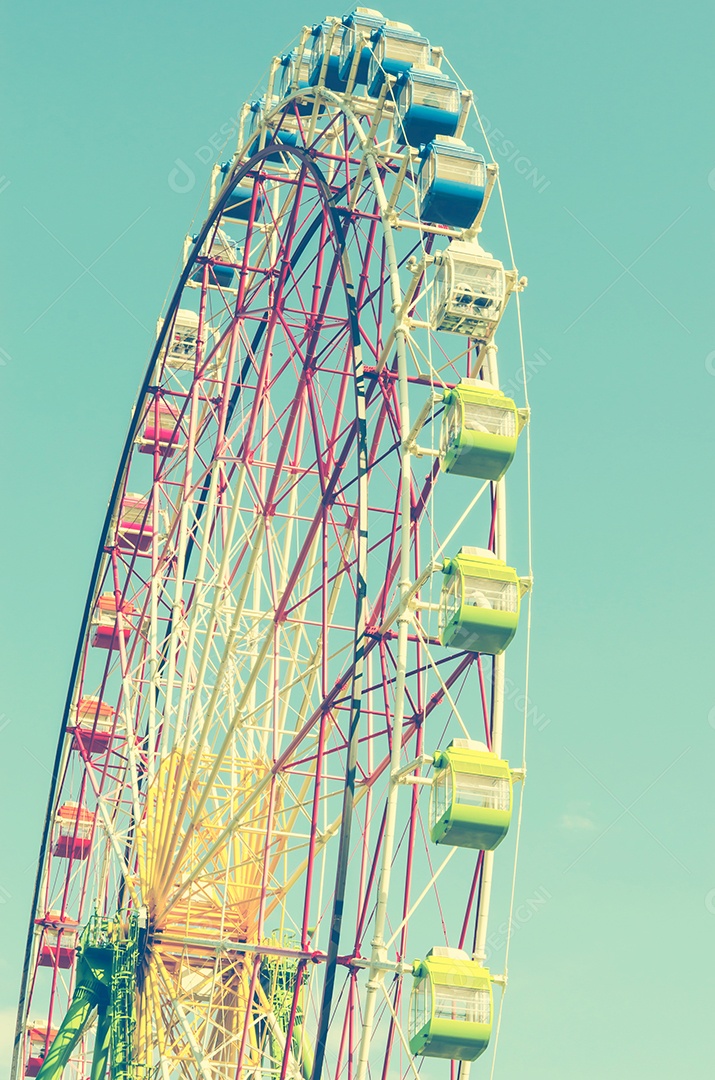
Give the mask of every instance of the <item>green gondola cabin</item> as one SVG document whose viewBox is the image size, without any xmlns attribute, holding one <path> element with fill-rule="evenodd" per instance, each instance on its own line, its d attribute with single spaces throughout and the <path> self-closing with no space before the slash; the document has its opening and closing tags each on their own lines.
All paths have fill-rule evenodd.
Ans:
<svg viewBox="0 0 715 1080">
<path fill-rule="evenodd" d="M 492 1031 L 493 998 L 489 971 L 460 949 L 437 947 L 432 949 L 424 960 L 416 962 L 413 968 L 415 979 L 410 1002 L 409 1023 L 409 1047 L 414 1055 L 455 1060 L 474 1061 L 487 1049 Z"/>
<path fill-rule="evenodd" d="M 483 380 L 464 379 L 456 387 L 445 391 L 443 399 L 445 404 L 440 441 L 440 462 L 443 472 L 494 481 L 501 480 L 515 456 L 519 434 L 527 418 L 527 411 L 518 409 L 513 400 Z"/>
<path fill-rule="evenodd" d="M 456 738 L 445 750 L 436 752 L 434 759 L 435 772 L 431 790 L 430 809 L 430 838 L 434 843 L 480 850 L 494 850 L 508 833 L 512 812 L 512 779 L 508 762 L 499 758 L 482 743 Z"/>
<path fill-rule="evenodd" d="M 440 640 L 443 646 L 493 655 L 501 654 L 513 639 L 518 626 L 521 594 L 526 587 L 515 570 L 488 549 L 463 546 L 456 557 L 445 560 L 442 568 L 444 579 L 440 602 Z"/>
</svg>

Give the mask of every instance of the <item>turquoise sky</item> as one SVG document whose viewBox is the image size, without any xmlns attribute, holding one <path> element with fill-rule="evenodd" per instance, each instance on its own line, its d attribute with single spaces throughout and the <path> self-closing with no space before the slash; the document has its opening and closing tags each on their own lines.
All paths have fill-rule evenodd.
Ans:
<svg viewBox="0 0 715 1080">
<path fill-rule="evenodd" d="M 660 8 L 645 0 L 487 4 L 479 0 L 392 0 L 383 13 L 411 23 L 440 45 L 479 99 L 502 171 L 519 269 L 531 279 L 524 300 L 533 420 L 536 589 L 528 787 L 509 988 L 497 1068 L 497 1080 L 703 1080 L 712 1076 L 715 937 L 712 780 L 715 713 L 712 673 L 713 421 L 715 354 L 711 290 L 715 157 L 706 110 L 712 99 L 713 14 L 708 2 Z M 2 63 L 5 109 L 0 172 L 0 212 L 4 224 L 0 369 L 3 507 L 0 729 L 0 774 L 4 851 L 0 867 L 0 1022 L 6 1038 L 12 1025 L 37 849 L 61 710 L 94 551 L 130 410 L 188 228 L 223 137 L 275 54 L 327 11 L 310 3 L 125 2 L 121 5 L 28 3 L 6 10 Z M 196 182 L 169 182 L 178 158 L 188 164 Z M 506 719 L 518 724 L 518 685 Z"/>
</svg>

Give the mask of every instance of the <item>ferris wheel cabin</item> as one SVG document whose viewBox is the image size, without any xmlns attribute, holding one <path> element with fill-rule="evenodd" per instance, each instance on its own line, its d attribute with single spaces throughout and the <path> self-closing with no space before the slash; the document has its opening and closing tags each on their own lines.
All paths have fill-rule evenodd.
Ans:
<svg viewBox="0 0 715 1080">
<path fill-rule="evenodd" d="M 239 221 L 244 222 L 249 220 L 251 210 L 253 190 L 252 185 L 244 184 L 238 184 L 233 190 L 227 201 L 224 212 L 224 217 L 232 221 Z M 260 213 L 265 200 L 262 196 L 257 196 L 256 215 Z"/>
<path fill-rule="evenodd" d="M 526 411 L 518 409 L 513 400 L 483 380 L 464 379 L 452 389 L 445 390 L 440 443 L 440 462 L 443 472 L 497 481 L 504 476 L 515 456 L 519 434 L 526 420 Z"/>
<path fill-rule="evenodd" d="M 193 370 L 195 365 L 198 336 L 199 318 L 198 314 L 190 309 L 180 308 L 176 313 L 172 331 L 168 342 L 165 346 L 165 363 L 173 369 L 184 370 Z M 158 331 L 163 324 L 163 320 L 159 320 Z"/>
<path fill-rule="evenodd" d="M 336 91 L 345 91 L 346 83 L 342 76 L 341 61 L 341 54 L 342 44 L 345 28 L 339 20 L 333 19 L 319 24 L 313 29 L 309 81 L 309 86 L 315 86 L 322 81 L 328 89 Z"/>
<path fill-rule="evenodd" d="M 42 935 L 38 958 L 38 962 L 40 966 L 65 970 L 71 967 L 76 954 L 78 939 L 78 924 L 74 921 L 63 920 L 59 911 L 48 911 L 43 919 L 38 921 Z"/>
<path fill-rule="evenodd" d="M 492 338 L 502 316 L 510 293 L 515 283 L 515 273 L 505 270 L 502 263 L 483 251 L 477 243 L 453 240 L 441 256 L 434 283 L 433 299 L 430 319 L 433 329 L 466 335 L 480 342 L 487 342 Z"/>
<path fill-rule="evenodd" d="M 78 750 L 82 749 L 88 754 L 101 754 L 106 751 L 112 739 L 114 730 L 114 708 L 94 695 L 81 697 L 71 716 L 72 723 L 67 728 L 74 733 L 73 747 Z"/>
<path fill-rule="evenodd" d="M 92 623 L 94 630 L 92 641 L 94 647 L 110 650 L 119 647 L 120 638 L 127 643 L 131 635 L 133 626 L 131 621 L 137 610 L 132 603 L 126 601 L 120 606 L 121 620 L 121 629 L 116 601 L 114 593 L 109 592 L 101 595 L 98 599 Z"/>
<path fill-rule="evenodd" d="M 511 642 L 517 630 L 520 610 L 521 583 L 516 571 L 487 549 L 462 547 L 456 557 L 444 561 L 443 568 L 444 580 L 440 601 L 440 638 L 442 645 L 471 652 L 497 655 L 503 652 Z"/>
<path fill-rule="evenodd" d="M 49 1028 L 45 1022 L 44 1026 L 41 1021 L 33 1021 L 26 1027 L 26 1043 L 28 1050 L 28 1055 L 25 1066 L 25 1077 L 36 1077 L 39 1072 L 49 1048 L 57 1033 L 58 1029 L 54 1027 Z"/>
<path fill-rule="evenodd" d="M 76 861 L 86 859 L 90 852 L 94 820 L 93 813 L 74 802 L 68 801 L 58 808 L 55 820 L 55 839 L 52 853 L 59 858 L 70 858 Z"/>
<path fill-rule="evenodd" d="M 251 114 L 248 135 L 249 139 L 255 132 L 255 137 L 247 152 L 249 158 L 260 150 L 273 143 L 296 147 L 298 140 L 297 119 L 288 112 L 284 112 L 279 118 L 267 123 L 265 117 L 267 107 L 265 98 L 250 103 Z M 264 160 L 286 166 L 291 166 L 291 156 L 278 150 L 268 154 Z"/>
<path fill-rule="evenodd" d="M 494 850 L 507 835 L 512 815 L 512 777 L 507 761 L 500 759 L 483 744 L 463 739 L 454 739 L 445 750 L 436 752 L 434 759 L 435 774 L 431 788 L 429 819 L 431 840 L 437 844 L 480 850 Z"/>
<path fill-rule="evenodd" d="M 232 240 L 224 233 L 220 229 L 216 229 L 210 242 L 206 243 L 197 263 L 196 269 L 191 276 L 192 281 L 201 283 L 204 278 L 204 268 L 208 263 L 208 285 L 227 289 L 231 286 L 235 272 L 234 265 L 237 261 L 237 254 L 236 247 Z"/>
<path fill-rule="evenodd" d="M 151 403 L 146 415 L 146 419 L 139 446 L 139 452 L 147 454 L 153 454 L 157 451 L 167 457 L 172 456 L 178 443 L 180 435 L 178 424 L 178 416 L 174 407 L 164 400 L 157 398 Z"/>
<path fill-rule="evenodd" d="M 214 347 L 218 338 L 218 331 L 205 321 L 203 327 L 203 342 L 199 342 L 199 315 L 191 309 L 180 307 L 173 319 L 173 330 L 163 346 L 164 365 L 172 370 L 195 372 L 198 360 L 203 366 L 210 352 Z M 231 241 L 230 252 L 232 259 L 236 258 L 235 246 Z M 159 318 L 157 325 L 157 335 L 162 328 L 164 320 Z M 199 356 L 199 345 L 204 344 L 204 351 Z M 218 358 L 214 354 L 213 361 L 214 368 Z"/>
<path fill-rule="evenodd" d="M 343 17 L 344 31 L 341 42 L 340 77 L 346 83 L 350 76 L 357 48 L 360 47 L 360 52 L 356 67 L 354 82 L 363 85 L 367 83 L 372 52 L 370 41 L 375 32 L 386 23 L 384 17 L 376 10 L 358 6 L 349 14 Z"/>
<path fill-rule="evenodd" d="M 431 55 L 429 40 L 417 33 L 409 25 L 388 20 L 384 25 L 375 31 L 368 73 L 368 92 L 371 97 L 378 97 L 386 74 L 398 78 L 410 70 L 413 66 L 419 68 L 429 68 Z"/>
<path fill-rule="evenodd" d="M 310 84 L 309 80 L 312 62 L 311 54 L 309 49 L 305 49 L 299 59 L 296 50 L 284 55 L 280 58 L 280 69 L 278 81 L 278 97 L 283 100 L 296 90 L 305 90 Z M 292 107 L 297 108 L 298 114 L 307 115 L 312 111 L 312 101 L 306 102 L 295 102 Z"/>
<path fill-rule="evenodd" d="M 459 124 L 461 109 L 461 99 L 457 83 L 435 69 L 423 70 L 412 68 L 403 75 L 396 89 L 398 122 L 397 123 L 398 141 L 416 147 L 430 143 L 438 136 L 454 136 Z"/>
<path fill-rule="evenodd" d="M 408 1031 L 410 1051 L 415 1055 L 473 1062 L 486 1050 L 491 1036 L 493 1002 L 490 972 L 472 959 L 463 950 L 445 947 L 434 947 L 424 960 L 415 964 L 413 971 L 416 980 L 411 993 Z"/>
<path fill-rule="evenodd" d="M 236 222 L 246 222 L 250 221 L 254 194 L 254 185 L 247 182 L 238 182 L 230 193 L 224 207 L 223 216 L 227 221 Z M 255 207 L 254 216 L 259 217 L 265 203 L 265 197 L 257 190 L 255 200 Z M 234 162 L 228 161 L 222 164 L 220 168 L 221 184 L 230 172 Z"/>
<path fill-rule="evenodd" d="M 146 555 L 150 553 L 152 545 L 153 533 L 149 516 L 150 512 L 148 499 L 137 494 L 131 493 L 126 493 L 121 504 L 117 526 L 116 536 L 118 548 L 127 553 L 136 553 L 140 555 Z"/>
<path fill-rule="evenodd" d="M 468 228 L 476 219 L 484 203 L 487 175 L 485 158 L 469 147 L 460 139 L 439 134 L 423 148 L 418 184 L 419 214 L 421 219 L 427 223 L 447 225 L 451 227 Z"/>
</svg>

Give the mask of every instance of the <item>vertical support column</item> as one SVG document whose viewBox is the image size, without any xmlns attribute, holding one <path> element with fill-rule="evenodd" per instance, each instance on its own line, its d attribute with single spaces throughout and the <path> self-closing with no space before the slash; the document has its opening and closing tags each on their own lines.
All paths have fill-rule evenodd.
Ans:
<svg viewBox="0 0 715 1080">
<path fill-rule="evenodd" d="M 407 370 L 406 328 L 402 323 L 402 301 L 397 260 L 392 230 L 388 220 L 389 208 L 372 153 L 366 149 L 365 156 L 382 215 L 387 259 L 391 282 L 392 313 L 398 323 L 394 330 L 398 364 L 398 388 L 401 440 L 400 541 L 399 585 L 401 604 L 397 624 L 397 649 L 392 733 L 391 778 L 387 799 L 384 837 L 373 934 L 371 962 L 366 990 L 363 1026 L 357 1065 L 356 1080 L 366 1080 L 377 998 L 384 979 L 384 971 L 381 966 L 387 958 L 384 934 L 385 930 L 393 853 L 399 784 L 393 777 L 400 770 L 404 717 L 404 704 L 410 616 L 407 604 L 411 588 L 410 565 L 411 523 L 411 457 L 406 436 L 411 432 Z"/>
</svg>

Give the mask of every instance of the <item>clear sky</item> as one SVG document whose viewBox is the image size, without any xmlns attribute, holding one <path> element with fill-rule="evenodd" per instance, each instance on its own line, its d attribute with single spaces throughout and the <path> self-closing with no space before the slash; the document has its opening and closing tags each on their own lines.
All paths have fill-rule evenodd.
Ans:
<svg viewBox="0 0 715 1080">
<path fill-rule="evenodd" d="M 528 787 L 509 986 L 497 1080 L 710 1079 L 713 1059 L 715 896 L 712 789 L 715 707 L 712 673 L 713 425 L 715 349 L 710 282 L 715 163 L 711 131 L 713 13 L 706 0 L 673 7 L 637 0 L 484 3 L 480 0 L 385 0 L 384 14 L 411 23 L 445 51 L 480 101 L 501 167 L 519 268 L 531 280 L 524 301 L 533 424 L 536 589 Z M 331 13 L 311 2 L 214 3 L 125 0 L 121 5 L 43 2 L 6 7 L 2 67 L 4 110 L 0 189 L 3 243 L 0 373 L 3 508 L 0 727 L 0 1017 L 7 1036 L 12 1025 L 36 858 L 56 737 L 94 551 L 130 410 L 188 228 L 225 130 L 299 27 Z M 171 180 L 178 158 L 189 166 L 196 183 Z M 507 720 L 518 723 L 516 686 Z"/>
</svg>

